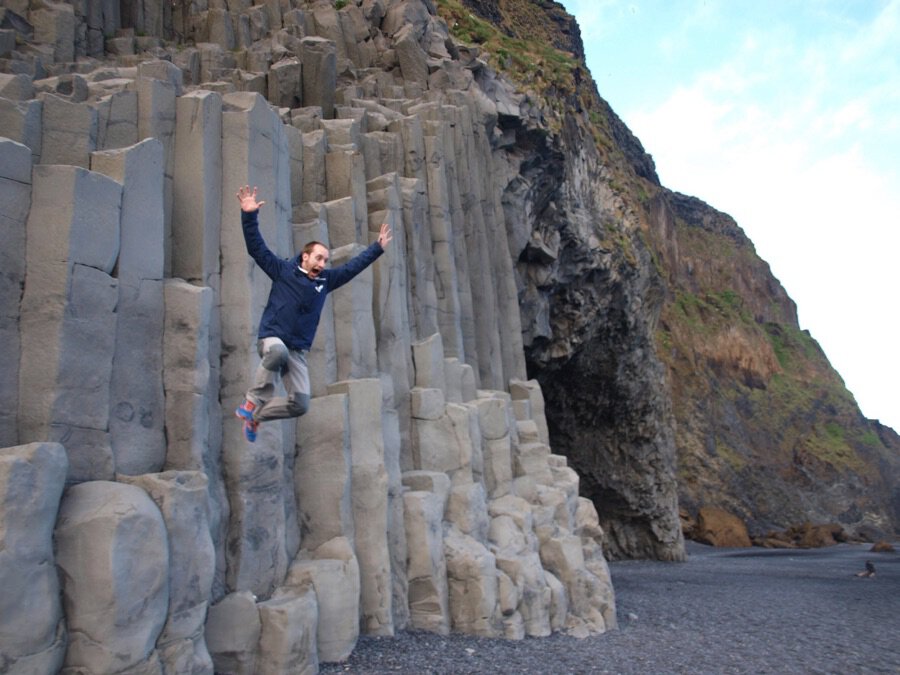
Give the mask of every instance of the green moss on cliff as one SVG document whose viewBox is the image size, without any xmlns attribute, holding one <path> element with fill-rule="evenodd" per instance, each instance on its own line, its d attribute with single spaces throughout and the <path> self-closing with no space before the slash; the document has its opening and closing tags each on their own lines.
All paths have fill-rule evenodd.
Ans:
<svg viewBox="0 0 900 675">
<path fill-rule="evenodd" d="M 716 454 L 723 459 L 726 463 L 733 471 L 738 472 L 744 468 L 748 464 L 748 459 L 741 453 L 723 441 L 717 441 L 716 446 Z"/>
<path fill-rule="evenodd" d="M 520 85 L 536 87 L 540 92 L 551 86 L 563 94 L 572 94 L 576 91 L 574 71 L 580 66 L 576 58 L 562 50 L 554 47 L 546 26 L 546 16 L 541 8 L 529 2 L 518 2 L 511 8 L 500 8 L 510 33 L 505 32 L 490 22 L 479 17 L 457 0 L 437 0 L 439 14 L 447 23 L 452 36 L 464 44 L 480 46 L 483 50 L 483 56 L 495 69 L 506 74 Z M 514 36 L 524 34 L 533 36 L 526 40 Z"/>
<path fill-rule="evenodd" d="M 743 249 L 732 237 L 681 223 L 678 242 L 682 255 L 696 261 L 689 287 L 680 278 L 662 312 L 661 329 L 656 332 L 658 351 L 669 369 L 673 385 L 674 409 L 679 420 L 680 447 L 703 453 L 706 444 L 689 441 L 686 435 L 704 429 L 707 436 L 715 439 L 715 453 L 735 473 L 750 466 L 795 466 L 824 479 L 829 472 L 852 472 L 863 477 L 873 476 L 872 452 L 887 451 L 859 414 L 856 402 L 809 333 L 790 323 L 759 322 L 749 309 L 750 302 L 730 286 L 738 274 L 754 265 L 755 253 Z M 747 371 L 754 348 L 762 355 L 770 347 L 779 367 L 754 371 L 754 377 L 741 379 L 733 374 Z M 707 407 L 718 399 L 731 415 L 736 415 L 742 422 L 722 423 Z M 729 331 L 736 331 L 748 345 L 736 346 Z M 753 431 L 751 439 L 743 437 L 746 428 Z M 717 352 L 718 344 L 733 351 Z M 683 463 L 696 467 L 696 459 Z M 700 261 L 712 260 L 700 268 Z"/>
<path fill-rule="evenodd" d="M 800 366 L 820 356 L 824 358 L 817 344 L 807 332 L 789 325 L 771 323 L 766 326 L 766 331 L 773 349 L 781 366 L 788 370 L 795 366 Z"/>
</svg>

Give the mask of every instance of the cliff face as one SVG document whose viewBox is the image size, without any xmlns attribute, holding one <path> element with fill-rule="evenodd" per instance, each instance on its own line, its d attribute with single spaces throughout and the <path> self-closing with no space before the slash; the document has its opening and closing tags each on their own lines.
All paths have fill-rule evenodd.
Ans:
<svg viewBox="0 0 900 675">
<path fill-rule="evenodd" d="M 898 524 L 898 477 L 900 473 L 900 440 L 894 431 L 862 416 L 854 399 L 812 336 L 798 327 L 795 306 L 735 222 L 696 199 L 669 193 L 657 217 L 671 222 L 679 256 L 670 269 L 669 292 L 658 334 L 660 353 L 668 366 L 677 425 L 679 496 L 683 507 L 692 512 L 704 504 L 720 506 L 745 519 L 756 535 L 804 521 L 838 523 L 851 533 L 870 539 L 894 532 Z"/>
<path fill-rule="evenodd" d="M 501 78 L 465 45 L 455 43 L 431 1 L 160 3 L 95 0 L 72 4 L 19 0 L 0 10 L 0 330 L 0 587 L 0 671 L 315 673 L 319 661 L 343 661 L 361 634 L 388 636 L 403 628 L 521 639 L 565 631 L 581 637 L 616 628 L 616 607 L 598 515 L 566 457 L 551 450 L 542 388 L 527 376 L 518 293 L 534 256 L 534 275 L 590 275 L 580 242 L 593 239 L 594 192 L 581 185 L 570 194 L 554 170 L 588 183 L 605 170 L 594 149 L 573 164 L 562 159 L 584 130 Z M 260 363 L 256 335 L 272 282 L 249 257 L 234 196 L 245 185 L 259 187 L 259 229 L 274 254 L 288 259 L 309 240 L 325 241 L 337 266 L 364 251 L 387 222 L 394 238 L 378 261 L 328 298 L 307 360 L 312 396 L 307 416 L 261 424 L 256 442 L 247 442 L 234 413 Z M 641 277 L 625 250 L 609 238 L 595 243 L 613 275 Z M 549 220 L 540 232 L 520 212 L 536 207 L 545 218 L 576 218 L 560 249 Z M 528 328 L 535 341 L 555 308 L 539 295 Z M 574 315 L 582 335 L 557 343 L 562 357 L 595 329 Z M 652 328 L 642 320 L 636 332 L 649 340 Z M 610 198 L 610 220 L 624 206 Z M 674 524 L 674 498 L 665 513 Z"/>
<path fill-rule="evenodd" d="M 440 2 L 439 6 L 453 31 L 480 44 L 493 63 L 517 81 L 537 113 L 535 122 L 505 129 L 511 141 L 499 148 L 515 175 L 503 195 L 511 254 L 515 259 L 527 369 L 547 394 L 548 423 L 557 448 L 567 455 L 582 477 L 582 493 L 603 506 L 601 516 L 610 555 L 681 559 L 684 554 L 677 509 L 673 423 L 665 369 L 653 343 L 666 290 L 647 244 L 645 207 L 635 198 L 658 183 L 651 158 L 596 92 L 582 64 L 583 51 L 577 26 L 556 2 L 465 3 Z M 486 21 L 480 25 L 468 11 L 478 12 Z"/>
<path fill-rule="evenodd" d="M 516 247 L 528 374 L 538 379 L 547 394 L 552 438 L 584 477 L 583 488 L 599 507 L 612 554 L 677 557 L 678 539 L 669 516 L 677 498 L 689 514 L 704 505 L 719 506 L 745 519 L 754 535 L 804 521 L 837 522 L 852 533 L 871 538 L 900 528 L 900 444 L 894 431 L 864 417 L 813 338 L 799 328 L 795 306 L 735 221 L 699 200 L 661 187 L 650 156 L 599 95 L 583 66 L 583 49 L 577 27 L 556 2 L 464 1 L 467 8 L 498 28 L 497 34 L 475 30 L 453 14 L 450 0 L 439 4 L 458 21 L 450 27 L 477 40 L 496 56 L 490 61 L 534 95 L 544 115 L 548 147 L 523 172 L 533 189 L 517 191 L 517 220 L 531 234 Z M 531 35 L 559 48 L 571 59 L 564 69 L 542 54 L 512 55 Z"/>
</svg>

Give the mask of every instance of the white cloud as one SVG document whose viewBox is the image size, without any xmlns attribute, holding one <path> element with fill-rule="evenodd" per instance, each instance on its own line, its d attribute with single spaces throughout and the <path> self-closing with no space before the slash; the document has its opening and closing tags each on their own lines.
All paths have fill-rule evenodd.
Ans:
<svg viewBox="0 0 900 675">
<path fill-rule="evenodd" d="M 803 327 L 810 329 L 857 398 L 864 413 L 900 429 L 900 358 L 896 346 L 900 332 L 896 294 L 900 289 L 895 253 L 900 247 L 900 133 L 900 51 L 896 47 L 900 26 L 900 0 L 891 0 L 877 7 L 824 2 L 799 6 L 763 2 L 738 12 L 731 3 L 676 3 L 630 19 L 624 2 L 566 2 L 570 12 L 577 13 L 591 58 L 589 36 L 619 46 L 624 28 L 648 44 L 628 43 L 628 62 L 619 61 L 607 50 L 602 73 L 637 72 L 631 89 L 623 78 L 605 80 L 638 102 L 625 107 L 614 99 L 610 101 L 655 160 L 662 183 L 670 188 L 696 196 L 736 218 L 796 302 Z"/>
<path fill-rule="evenodd" d="M 627 11 L 627 6 L 633 3 L 623 3 L 618 0 L 566 0 L 565 5 L 567 12 L 576 16 L 583 42 L 599 40 L 610 34 L 614 27 L 614 17 L 621 15 L 623 11 Z"/>
</svg>

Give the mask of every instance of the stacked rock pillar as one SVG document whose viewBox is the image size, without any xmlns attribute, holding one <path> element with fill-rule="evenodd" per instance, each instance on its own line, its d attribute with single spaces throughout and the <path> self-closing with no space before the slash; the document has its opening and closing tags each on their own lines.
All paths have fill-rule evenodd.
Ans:
<svg viewBox="0 0 900 675">
<path fill-rule="evenodd" d="M 359 524 L 355 529 L 354 544 L 360 567 L 361 585 L 360 610 L 361 627 L 367 634 L 392 635 L 394 631 L 392 607 L 393 587 L 391 576 L 390 555 L 387 536 L 389 515 L 388 500 L 388 477 L 385 465 L 384 442 L 381 430 L 382 420 L 381 412 L 382 394 L 379 379 L 362 379 L 336 383 L 328 388 L 331 394 L 343 393 L 348 396 L 351 456 L 351 482 L 353 486 L 351 505 L 354 521 Z"/>
<path fill-rule="evenodd" d="M 153 137 L 129 148 L 92 153 L 91 168 L 123 184 L 121 212 L 120 249 L 118 263 L 118 288 L 117 319 L 110 388 L 109 432 L 117 473 L 131 475 L 161 471 L 165 461 L 164 404 L 162 354 L 164 303 L 163 292 L 164 260 L 164 203 L 159 197 L 164 185 L 163 146 Z"/>
<path fill-rule="evenodd" d="M 268 597 L 284 576 L 288 565 L 285 526 L 285 505 L 282 490 L 285 446 L 292 448 L 293 425 L 284 422 L 261 426 L 259 441 L 247 445 L 233 411 L 241 402 L 259 360 L 255 333 L 271 282 L 248 256 L 241 228 L 238 201 L 233 197 L 222 202 L 221 257 L 222 261 L 220 311 L 229 320 L 222 324 L 222 364 L 220 398 L 223 404 L 224 432 L 222 453 L 231 513 L 226 547 L 228 587 L 233 590 L 249 590 L 261 597 Z M 226 110 L 223 114 L 222 164 L 223 168 L 222 195 L 233 196 L 244 184 L 259 188 L 259 198 L 268 202 L 259 214 L 261 232 L 270 248 L 287 258 L 291 250 L 291 235 L 289 225 L 290 204 L 289 159 L 280 120 L 261 97 L 255 94 L 230 94 L 225 97 Z"/>
<path fill-rule="evenodd" d="M 32 158 L 30 149 L 26 146 L 5 138 L 0 138 L 0 238 L 4 243 L 0 253 L 0 266 L 5 272 L 0 278 L 0 339 L 5 348 L 0 351 L 0 448 L 18 444 L 16 417 L 19 384 L 19 366 L 20 340 L 19 317 L 25 273 L 26 221 L 31 202 Z"/>
<path fill-rule="evenodd" d="M 66 624 L 60 597 L 60 583 L 54 563 L 53 529 L 67 473 L 67 461 L 65 449 L 57 443 L 35 443 L 0 449 L 0 578 L 5 589 L 0 596 L 0 615 L 4 629 L 0 634 L 0 652 L 10 672 L 57 672 L 62 665 L 66 649 Z"/>
<path fill-rule="evenodd" d="M 51 440 L 63 442 L 69 457 L 69 481 L 112 479 L 116 469 L 109 438 L 110 385 L 116 330 L 117 280 L 110 276 L 118 257 L 122 185 L 114 180 L 75 166 L 41 165 L 33 171 L 33 203 L 27 222 L 26 266 L 27 274 L 21 306 L 20 325 L 22 345 L 19 382 L 19 426 L 20 442 Z"/>
</svg>

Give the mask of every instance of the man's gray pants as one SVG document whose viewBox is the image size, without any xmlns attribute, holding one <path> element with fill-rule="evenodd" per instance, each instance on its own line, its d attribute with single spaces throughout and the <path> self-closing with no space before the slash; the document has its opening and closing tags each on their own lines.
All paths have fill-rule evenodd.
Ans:
<svg viewBox="0 0 900 675">
<path fill-rule="evenodd" d="M 305 350 L 289 350 L 280 338 L 268 337 L 259 340 L 257 346 L 261 361 L 255 373 L 252 385 L 246 393 L 246 398 L 255 404 L 254 419 L 258 422 L 303 416 L 309 408 L 311 390 Z M 276 380 L 280 375 L 287 395 L 283 397 L 274 397 Z"/>
</svg>

